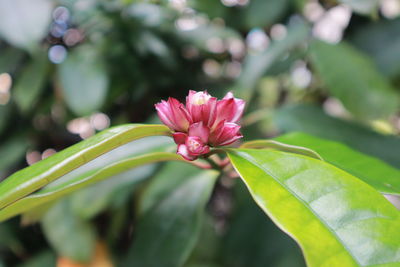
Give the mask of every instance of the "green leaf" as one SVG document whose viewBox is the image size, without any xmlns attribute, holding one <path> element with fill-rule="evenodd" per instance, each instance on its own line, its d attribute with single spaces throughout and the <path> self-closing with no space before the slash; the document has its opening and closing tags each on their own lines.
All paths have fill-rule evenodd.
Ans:
<svg viewBox="0 0 400 267">
<path fill-rule="evenodd" d="M 322 109 L 316 106 L 308 105 L 295 105 L 293 106 L 287 106 L 279 110 L 275 115 L 274 119 L 278 125 L 278 128 L 285 132 L 290 131 L 298 131 L 307 133 L 319 137 L 329 139 L 343 143 L 350 147 L 367 154 L 381 159 L 396 167 L 400 168 L 400 159 L 398 151 L 400 151 L 400 138 L 388 135 L 382 135 L 358 124 L 331 117 L 325 114 Z"/>
<path fill-rule="evenodd" d="M 366 155 L 350 148 L 340 143 L 316 137 L 302 133 L 291 133 L 275 138 L 275 140 L 292 145 L 303 146 L 312 149 L 322 156 L 324 160 L 346 171 L 367 183 L 382 193 L 400 195 L 400 170 L 399 170 L 380 160 Z"/>
<path fill-rule="evenodd" d="M 23 112 L 27 112 L 33 107 L 37 100 L 44 86 L 49 68 L 49 63 L 46 54 L 42 54 L 36 56 L 23 70 L 19 76 L 14 89 L 14 99 L 16 103 Z"/>
<path fill-rule="evenodd" d="M 202 222 L 205 210 L 205 206 L 208 201 L 218 174 L 216 171 L 205 171 L 193 177 L 188 177 L 167 194 L 140 218 L 138 223 L 136 237 L 125 266 L 156 266 L 175 267 L 182 266 L 194 248 L 199 235 Z M 172 173 L 174 174 L 167 178 L 173 178 L 176 173 Z"/>
<path fill-rule="evenodd" d="M 71 209 L 69 201 L 66 199 L 59 202 L 48 211 L 44 217 L 41 224 L 46 237 L 51 244 L 61 256 L 80 262 L 87 262 L 92 259 L 96 237 L 95 228 L 87 222 L 74 215 Z"/>
<path fill-rule="evenodd" d="M 353 9 L 352 10 L 360 14 L 368 15 L 372 15 L 377 11 L 379 4 L 379 0 L 340 0 L 338 1 L 349 6 Z"/>
<path fill-rule="evenodd" d="M 162 125 L 150 125 L 128 124 L 108 129 L 101 132 L 90 138 L 72 146 L 45 159 L 33 165 L 19 171 L 15 173 L 0 183 L 0 209 L 44 186 L 52 181 L 84 164 L 106 152 L 131 141 L 148 136 L 161 135 L 170 135 L 169 129 Z"/>
<path fill-rule="evenodd" d="M 237 89 L 235 92 L 239 93 L 242 98 L 247 99 L 251 98 L 252 92 L 258 81 L 278 60 L 283 58 L 286 54 L 307 39 L 309 32 L 309 28 L 304 21 L 301 20 L 288 26 L 288 32 L 286 37 L 281 40 L 279 40 L 272 42 L 269 48 L 262 52 L 258 53 L 249 53 L 246 57 L 244 61 L 243 69 L 237 81 L 235 86 Z"/>
<path fill-rule="evenodd" d="M 9 218 L 27 211 L 44 204 L 58 199 L 66 195 L 113 176 L 127 171 L 133 168 L 147 164 L 164 161 L 170 161 L 174 160 L 179 161 L 183 161 L 182 157 L 174 153 L 160 152 L 157 152 L 119 161 L 103 168 L 91 170 L 73 179 L 61 184 L 43 189 L 38 192 L 21 199 L 0 210 L 0 221 L 3 221 Z"/>
<path fill-rule="evenodd" d="M 393 20 L 382 20 L 371 23 L 357 29 L 351 37 L 351 41 L 355 46 L 363 51 L 373 58 L 379 70 L 384 74 L 392 78 L 394 78 L 400 74 L 400 53 L 398 53 L 400 46 L 400 19 Z"/>
<path fill-rule="evenodd" d="M 24 210 L 30 209 L 23 213 L 22 223 L 33 223 L 43 216 L 45 208 L 53 204 L 53 199 L 57 199 L 72 192 L 70 187 L 73 187 L 74 193 L 71 197 L 71 204 L 75 214 L 85 219 L 89 219 L 111 206 L 115 206 L 127 199 L 132 194 L 132 186 L 141 181 L 152 173 L 156 167 L 155 164 L 134 168 L 135 160 L 132 158 L 139 160 L 144 158 L 136 157 L 152 152 L 165 151 L 174 142 L 171 138 L 163 136 L 152 136 L 136 140 L 121 146 L 108 152 L 65 175 L 47 185 L 45 189 L 35 193 L 34 198 L 29 201 L 22 198 L 22 205 L 17 201 L 0 212 L 0 221 L 2 216 L 11 216 L 20 212 L 21 208 Z M 110 175 L 110 171 L 105 171 L 106 167 L 114 168 L 114 164 L 125 162 L 126 159 L 132 159 L 132 169 L 115 175 Z M 168 154 L 162 153 L 158 153 L 160 161 L 168 158 Z M 170 153 L 171 160 L 183 160 L 178 155 Z M 92 204 L 90 205 L 81 205 L 88 201 Z M 98 178 L 100 169 L 103 177 Z M 152 159 L 151 155 L 146 155 L 148 160 Z"/>
<path fill-rule="evenodd" d="M 63 63 L 59 65 L 59 75 L 66 103 L 74 113 L 80 116 L 88 115 L 95 111 L 99 110 L 102 106 L 106 98 L 108 89 L 109 81 L 108 75 L 106 71 L 105 63 L 103 62 L 100 54 L 92 46 L 81 46 L 69 53 L 67 58 Z"/>
<path fill-rule="evenodd" d="M 348 110 L 356 116 L 362 119 L 376 119 L 385 118 L 397 111 L 399 103 L 398 95 L 385 77 L 379 73 L 373 63 L 369 58 L 346 43 L 341 43 L 334 45 L 320 41 L 314 40 L 310 47 L 311 58 L 314 66 L 330 93 L 341 101 L 347 110 Z"/>
<path fill-rule="evenodd" d="M 241 148 L 252 148 L 273 149 L 288 152 L 295 153 L 311 157 L 322 160 L 323 158 L 316 152 L 306 147 L 299 146 L 295 145 L 291 145 L 275 141 L 276 140 L 253 140 L 255 141 L 251 141 L 243 143 L 240 147 Z"/>
<path fill-rule="evenodd" d="M 0 36 L 11 44 L 24 49 L 32 50 L 37 47 L 40 41 L 44 38 L 47 33 L 51 18 L 52 8 L 53 8 L 52 1 L 48 0 L 37 0 L 33 1 L 27 0 L 0 0 Z"/>
<path fill-rule="evenodd" d="M 355 177 L 323 161 L 300 155 L 277 151 L 261 150 L 249 150 L 229 149 L 228 154 L 232 163 L 246 185 L 257 204 L 264 210 L 280 228 L 294 238 L 302 248 L 308 266 L 369 266 L 383 264 L 387 266 L 398 266 L 400 262 L 400 236 L 398 232 L 400 225 L 400 212 L 379 193 L 369 186 Z"/>
<path fill-rule="evenodd" d="M 106 209 L 114 207 L 126 202 L 131 195 L 137 184 L 154 173 L 158 164 L 146 164 L 146 166 L 139 167 L 113 176 L 101 181 L 75 193 L 71 197 L 72 207 L 75 213 L 81 217 L 86 219 L 91 218 Z M 92 170 L 97 170 L 125 159 L 130 159 L 145 154 L 156 152 L 168 151 L 172 147 L 176 146 L 171 138 L 163 136 L 153 136 L 140 139 L 119 147 L 99 157 L 57 180 L 55 183 L 63 183 L 73 179 L 77 176 Z M 178 155 L 170 153 L 171 160 L 183 160 Z M 90 201 L 91 205 L 83 205 L 81 204 Z M 157 153 L 161 156 L 168 155 L 164 153 Z M 55 185 L 52 182 L 48 187 Z M 160 161 L 164 158 L 160 156 Z"/>
</svg>

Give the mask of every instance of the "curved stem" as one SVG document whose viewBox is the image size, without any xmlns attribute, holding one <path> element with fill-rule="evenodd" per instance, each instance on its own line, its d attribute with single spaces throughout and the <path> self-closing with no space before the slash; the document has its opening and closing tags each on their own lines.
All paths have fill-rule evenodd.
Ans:
<svg viewBox="0 0 400 267">
<path fill-rule="evenodd" d="M 191 161 L 193 162 L 188 162 L 191 164 L 199 168 L 204 169 L 211 169 L 214 167 L 210 164 L 209 164 L 199 161 Z"/>
<path fill-rule="evenodd" d="M 217 170 L 221 170 L 221 168 L 219 164 L 217 163 L 212 159 L 208 157 L 203 159 L 206 160 L 210 165 L 213 169 Z"/>
<path fill-rule="evenodd" d="M 225 151 L 222 149 L 217 148 L 213 149 L 208 153 L 204 155 L 204 158 L 207 158 L 211 156 L 211 155 L 218 154 L 223 154 L 221 153 L 225 154 Z"/>
</svg>

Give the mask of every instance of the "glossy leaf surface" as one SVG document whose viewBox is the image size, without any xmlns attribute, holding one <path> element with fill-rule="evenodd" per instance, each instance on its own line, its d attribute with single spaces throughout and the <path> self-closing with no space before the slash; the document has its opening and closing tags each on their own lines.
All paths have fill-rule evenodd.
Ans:
<svg viewBox="0 0 400 267">
<path fill-rule="evenodd" d="M 400 170 L 399 170 L 384 162 L 376 158 L 364 154 L 352 149 L 341 143 L 319 138 L 302 133 L 290 133 L 276 138 L 274 139 L 290 145 L 303 146 L 309 148 L 317 152 L 326 161 L 352 174 L 356 177 L 361 179 L 365 182 L 369 184 L 377 190 L 383 193 L 400 195 Z"/>
<path fill-rule="evenodd" d="M 20 198 L 48 184 L 52 181 L 95 158 L 119 146 L 134 140 L 148 136 L 161 135 L 170 135 L 168 128 L 162 125 L 141 125 L 129 124 L 108 129 L 90 138 L 72 146 L 41 161 L 15 173 L 0 183 L 0 209 L 10 204 Z"/>
<path fill-rule="evenodd" d="M 308 265 L 313 266 L 375 266 L 381 264 L 385 266 L 400 266 L 400 236 L 398 232 L 400 225 L 400 212 L 380 194 L 371 187 L 353 176 L 325 162 L 300 155 L 268 150 L 249 150 L 229 149 L 228 153 L 233 165 L 244 181 L 257 204 L 268 214 L 277 225 L 295 239 L 302 248 Z"/>
<path fill-rule="evenodd" d="M 303 155 L 322 160 L 322 158 L 319 154 L 305 146 L 292 145 L 288 143 L 279 142 L 275 140 L 256 140 L 252 141 L 246 142 L 239 147 L 241 148 L 250 149 L 254 148 L 265 149 L 273 149 L 281 151 L 294 153 Z"/>
<path fill-rule="evenodd" d="M 66 195 L 112 176 L 113 176 L 139 166 L 156 162 L 171 160 L 183 160 L 181 156 L 173 153 L 161 152 L 157 152 L 120 161 L 100 169 L 91 170 L 79 176 L 74 179 L 53 187 L 47 188 L 15 202 L 0 211 L 0 222 L 11 217 L 30 210 L 36 207 L 58 199 Z"/>
</svg>

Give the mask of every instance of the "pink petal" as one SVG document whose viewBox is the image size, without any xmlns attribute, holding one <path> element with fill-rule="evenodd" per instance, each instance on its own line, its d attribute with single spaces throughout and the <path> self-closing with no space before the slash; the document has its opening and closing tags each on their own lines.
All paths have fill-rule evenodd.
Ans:
<svg viewBox="0 0 400 267">
<path fill-rule="evenodd" d="M 188 152 L 192 155 L 198 156 L 204 154 L 208 153 L 210 149 L 209 150 L 209 146 L 208 146 L 202 142 L 200 138 L 196 136 L 189 136 L 186 140 L 186 146 L 188 150 Z"/>
<path fill-rule="evenodd" d="M 201 142 L 205 144 L 208 143 L 208 139 L 209 135 L 210 132 L 208 127 L 203 124 L 205 123 L 201 122 L 199 122 L 191 125 L 189 129 L 189 136 L 196 136 L 200 138 Z"/>
<path fill-rule="evenodd" d="M 240 130 L 240 126 L 234 123 L 232 123 L 223 121 L 219 123 L 214 132 L 211 133 L 210 138 L 210 143 L 214 146 L 222 146 L 230 144 L 242 137 L 242 136 L 239 131 Z"/>
<path fill-rule="evenodd" d="M 234 101 L 235 99 L 236 110 L 235 115 L 231 118 L 230 122 L 234 122 L 234 123 L 238 122 L 241 118 L 243 114 L 245 106 L 245 102 L 244 100 L 235 98 Z"/>
<path fill-rule="evenodd" d="M 239 132 L 237 135 L 233 136 L 229 139 L 227 139 L 223 142 L 218 145 L 219 146 L 225 146 L 233 143 L 239 139 L 243 137 L 243 134 L 242 136 Z"/>
<path fill-rule="evenodd" d="M 224 97 L 223 99 L 229 99 L 234 98 L 234 96 L 232 92 L 230 90 Z"/>
<path fill-rule="evenodd" d="M 170 111 L 168 103 L 166 101 L 162 100 L 161 103 L 155 104 L 155 107 L 157 111 L 159 117 L 162 122 L 172 130 L 174 130 L 174 124 L 171 120 L 169 116 L 170 115 Z"/>
<path fill-rule="evenodd" d="M 229 98 L 231 99 L 225 99 L 218 101 L 217 106 L 217 123 L 218 123 L 223 120 L 230 122 L 231 120 L 235 115 L 237 109 L 233 98 Z"/>
<path fill-rule="evenodd" d="M 179 146 L 178 144 L 177 154 L 181 155 L 184 159 L 191 161 L 195 160 L 196 158 L 197 160 L 197 156 L 191 155 L 188 150 L 186 145 L 184 144 L 180 144 Z"/>
<path fill-rule="evenodd" d="M 188 138 L 187 134 L 180 132 L 175 132 L 177 133 L 173 133 L 173 138 L 176 144 L 184 144 L 186 141 L 187 136 Z"/>
<path fill-rule="evenodd" d="M 177 131 L 186 132 L 188 129 L 190 122 L 189 116 L 182 103 L 181 103 L 176 99 L 171 97 L 168 99 L 168 103 L 170 108 L 170 116 L 169 116 L 171 121 L 174 125 L 174 129 Z"/>
<path fill-rule="evenodd" d="M 204 112 L 203 115 L 203 121 L 207 123 L 205 124 L 209 127 L 210 127 L 214 124 L 217 117 L 217 98 L 213 97 L 208 101 L 207 106 L 207 113 Z"/>
<path fill-rule="evenodd" d="M 234 98 L 232 93 L 228 92 L 224 98 L 223 99 L 223 100 L 218 101 L 217 108 L 218 117 L 217 118 L 217 123 L 223 120 L 225 120 L 228 122 L 232 122 L 237 123 L 235 122 L 239 121 L 242 116 L 244 109 L 245 105 L 245 101 L 241 99 L 235 98 Z"/>
</svg>

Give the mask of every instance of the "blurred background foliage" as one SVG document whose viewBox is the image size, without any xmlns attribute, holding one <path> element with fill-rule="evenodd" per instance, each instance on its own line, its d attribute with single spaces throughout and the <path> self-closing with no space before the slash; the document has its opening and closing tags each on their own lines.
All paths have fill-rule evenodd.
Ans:
<svg viewBox="0 0 400 267">
<path fill-rule="evenodd" d="M 400 79 L 400 1 L 395 0 L 140 0 L 0 0 L 0 179 L 112 125 L 131 122 L 156 122 L 153 104 L 170 96 L 182 99 L 189 89 L 206 90 L 221 97 L 229 90 L 248 101 L 243 127 L 245 139 L 273 137 L 283 132 L 298 131 L 341 142 L 355 149 L 379 158 L 400 168 L 400 141 L 397 136 L 400 132 L 399 101 Z M 197 170 L 180 163 L 142 167 L 122 174 L 75 193 L 59 201 L 36 209 L 0 225 L 0 266 L 55 266 L 71 266 L 75 261 L 84 266 L 172 266 L 209 267 L 304 266 L 304 261 L 295 243 L 268 220 L 251 200 L 243 185 L 226 177 L 219 178 L 214 189 L 215 179 L 202 177 Z M 115 150 L 61 178 L 61 182 L 82 173 L 95 170 L 118 159 L 171 146 L 171 141 L 165 138 L 145 138 Z M 155 257 L 159 259 L 160 265 L 151 265 Z"/>
</svg>

